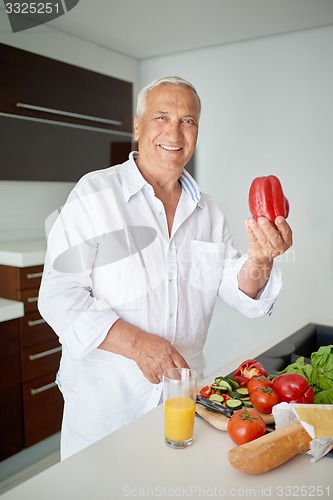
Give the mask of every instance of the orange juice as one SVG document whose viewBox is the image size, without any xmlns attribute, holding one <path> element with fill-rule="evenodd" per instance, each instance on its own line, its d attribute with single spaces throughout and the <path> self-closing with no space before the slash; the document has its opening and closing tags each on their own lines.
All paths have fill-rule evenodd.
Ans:
<svg viewBox="0 0 333 500">
<path fill-rule="evenodd" d="M 195 407 L 194 402 L 192 399 L 184 397 L 174 397 L 166 400 L 164 404 L 165 434 L 166 439 L 173 441 L 185 441 L 191 439 L 193 434 Z"/>
</svg>

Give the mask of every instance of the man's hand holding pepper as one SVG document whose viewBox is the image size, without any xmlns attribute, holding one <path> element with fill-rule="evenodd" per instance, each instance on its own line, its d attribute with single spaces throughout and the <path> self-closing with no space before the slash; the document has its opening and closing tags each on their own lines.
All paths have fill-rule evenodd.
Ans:
<svg viewBox="0 0 333 500">
<path fill-rule="evenodd" d="M 249 240 L 248 259 L 240 271 L 238 278 L 239 289 L 251 297 L 255 298 L 268 280 L 273 263 L 273 259 L 287 251 L 292 246 L 292 231 L 284 217 L 278 216 L 272 224 L 264 217 L 259 217 L 257 221 L 253 218 L 249 218 L 245 223 L 245 229 Z"/>
</svg>

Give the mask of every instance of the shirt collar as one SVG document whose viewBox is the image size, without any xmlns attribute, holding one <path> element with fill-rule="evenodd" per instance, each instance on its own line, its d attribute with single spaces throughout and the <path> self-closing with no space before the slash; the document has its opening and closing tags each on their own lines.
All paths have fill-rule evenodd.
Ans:
<svg viewBox="0 0 333 500">
<path fill-rule="evenodd" d="M 183 190 L 194 202 L 200 205 L 201 193 L 201 192 L 198 185 L 191 175 L 184 169 L 181 175 L 179 180 Z"/>
<path fill-rule="evenodd" d="M 139 153 L 134 151 L 130 153 L 128 161 L 124 164 L 123 171 L 123 191 L 125 199 L 128 202 L 131 197 L 142 189 L 147 183 L 137 167 L 135 160 L 138 157 Z"/>
<path fill-rule="evenodd" d="M 128 161 L 124 164 L 123 175 L 123 191 L 126 202 L 135 194 L 143 188 L 148 183 L 141 174 L 134 160 L 140 155 L 135 151 L 130 153 Z M 198 185 L 191 175 L 184 169 L 179 179 L 183 191 L 196 203 L 200 206 L 201 192 Z"/>
</svg>

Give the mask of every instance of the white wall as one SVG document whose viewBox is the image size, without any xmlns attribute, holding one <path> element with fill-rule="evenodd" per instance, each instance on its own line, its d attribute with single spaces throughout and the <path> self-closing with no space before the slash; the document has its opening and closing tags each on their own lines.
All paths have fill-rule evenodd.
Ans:
<svg viewBox="0 0 333 500">
<path fill-rule="evenodd" d="M 202 99 L 203 108 L 196 159 L 197 179 L 202 189 L 212 194 L 226 213 L 236 246 L 246 251 L 247 244 L 242 222 L 248 217 L 247 197 L 248 189 L 253 178 L 260 175 L 276 174 L 281 180 L 292 207 L 289 220 L 294 232 L 294 244 L 292 250 L 278 260 L 284 276 L 284 287 L 271 316 L 258 319 L 248 319 L 219 302 L 216 307 L 206 347 L 207 366 L 206 375 L 253 347 L 265 344 L 269 339 L 295 331 L 300 326 L 311 321 L 326 324 L 333 324 L 333 198 L 332 193 L 333 175 L 332 121 L 333 111 L 333 26 L 264 38 L 141 61 L 140 66 L 140 86 L 155 78 L 175 74 L 186 77 L 195 85 Z"/>
<path fill-rule="evenodd" d="M 0 16 L 0 42 L 9 45 L 61 61 L 128 81 L 133 82 L 133 92 L 136 96 L 137 90 L 138 72 L 139 64 L 137 60 L 69 35 L 57 31 L 48 26 L 43 26 L 13 34 L 11 32 L 7 16 Z M 34 182 L 20 182 L 0 181 L 0 241 L 15 240 L 44 237 L 44 222 L 47 215 L 63 204 L 74 183 Z"/>
</svg>

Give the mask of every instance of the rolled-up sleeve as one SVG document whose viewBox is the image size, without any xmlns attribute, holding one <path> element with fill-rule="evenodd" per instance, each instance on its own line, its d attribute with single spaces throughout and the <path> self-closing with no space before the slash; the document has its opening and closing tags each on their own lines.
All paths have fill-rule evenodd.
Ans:
<svg viewBox="0 0 333 500">
<path fill-rule="evenodd" d="M 222 278 L 218 294 L 220 298 L 230 306 L 236 309 L 242 314 L 251 318 L 259 317 L 265 314 L 271 314 L 274 303 L 278 296 L 282 286 L 281 270 L 273 266 L 270 277 L 265 286 L 258 296 L 254 299 L 248 296 L 238 288 L 238 275 L 241 268 L 247 260 L 246 254 L 234 261 L 231 260 L 227 261 L 223 269 Z"/>
</svg>

